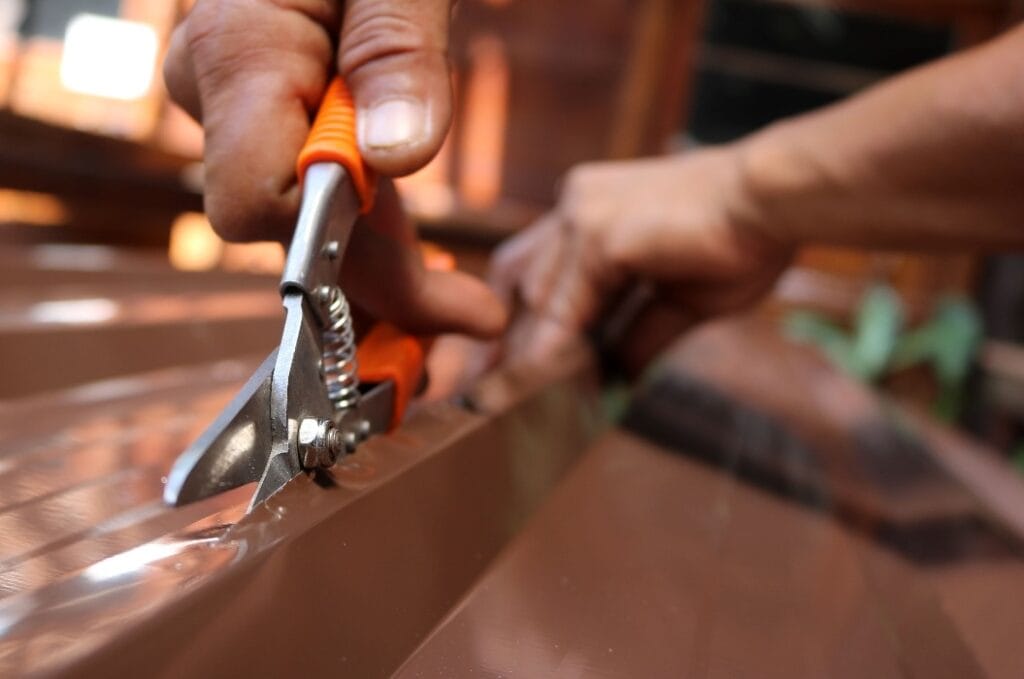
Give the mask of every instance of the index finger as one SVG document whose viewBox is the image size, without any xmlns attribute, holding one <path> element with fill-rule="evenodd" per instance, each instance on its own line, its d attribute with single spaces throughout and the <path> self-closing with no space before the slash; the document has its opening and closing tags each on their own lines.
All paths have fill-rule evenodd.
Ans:
<svg viewBox="0 0 1024 679">
<path fill-rule="evenodd" d="M 199 2 L 175 36 L 165 69 L 171 94 L 201 121 L 205 133 L 206 209 L 215 228 L 226 240 L 286 239 L 300 199 L 293 164 L 308 134 L 310 112 L 315 109 L 325 88 L 334 50 L 326 22 L 331 21 L 330 2 L 247 0 L 221 3 Z"/>
</svg>

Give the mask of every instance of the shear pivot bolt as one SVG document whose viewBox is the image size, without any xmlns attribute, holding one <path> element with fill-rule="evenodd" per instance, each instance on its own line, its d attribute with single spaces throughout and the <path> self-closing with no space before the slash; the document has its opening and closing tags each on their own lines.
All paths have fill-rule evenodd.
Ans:
<svg viewBox="0 0 1024 679">
<path fill-rule="evenodd" d="M 353 430 L 342 431 L 329 419 L 306 418 L 300 422 L 297 434 L 297 447 L 303 467 L 307 469 L 326 468 L 333 466 L 340 456 L 354 452 L 360 443 L 370 435 L 370 423 L 363 419 L 356 423 Z"/>
<path fill-rule="evenodd" d="M 304 467 L 308 469 L 325 468 L 332 466 L 341 454 L 348 451 L 345 438 L 330 420 L 321 420 L 314 418 L 306 418 L 299 423 L 297 442 L 298 451 Z"/>
</svg>

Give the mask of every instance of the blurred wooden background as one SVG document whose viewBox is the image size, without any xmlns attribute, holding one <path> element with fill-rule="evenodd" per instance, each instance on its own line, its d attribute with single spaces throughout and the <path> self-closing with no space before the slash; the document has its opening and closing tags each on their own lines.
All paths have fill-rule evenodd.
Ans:
<svg viewBox="0 0 1024 679">
<path fill-rule="evenodd" d="M 778 118 L 835 101 L 901 69 L 988 38 L 1019 17 L 1019 3 L 1008 0 L 593 0 L 552 3 L 541 0 L 464 0 L 457 8 L 452 55 L 457 95 L 456 124 L 440 156 L 424 170 L 402 181 L 404 196 L 429 235 L 466 252 L 467 260 L 479 268 L 493 243 L 526 224 L 555 200 L 559 177 L 576 162 L 666 152 L 694 144 L 726 141 Z M 218 242 L 198 215 L 202 137 L 199 128 L 168 101 L 159 76 L 159 61 L 171 30 L 191 3 L 150 0 L 36 0 L 30 3 L 7 2 L 0 22 L 0 198 L 0 220 L 11 239 L 97 241 L 166 248 L 177 238 L 177 261 L 185 267 L 233 266 L 275 268 L 280 258 L 269 248 L 253 248 L 251 256 Z M 971 289 L 978 265 L 971 257 L 928 257 L 816 249 L 806 252 L 780 289 L 783 299 L 845 315 L 867 281 L 888 280 L 901 291 L 914 312 L 921 313 L 939 291 Z M 110 15 L 149 26 L 159 43 L 150 86 L 143 96 L 121 101 L 68 90 L 61 78 L 65 23 L 81 11 Z M 22 227 L 40 224 L 58 227 L 44 230 Z"/>
</svg>

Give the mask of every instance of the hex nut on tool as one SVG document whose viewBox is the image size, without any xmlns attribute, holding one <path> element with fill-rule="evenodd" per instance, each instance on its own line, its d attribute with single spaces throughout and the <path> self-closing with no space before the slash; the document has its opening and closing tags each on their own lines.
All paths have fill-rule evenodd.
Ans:
<svg viewBox="0 0 1024 679">
<path fill-rule="evenodd" d="M 300 422 L 297 434 L 297 447 L 303 466 L 308 469 L 323 468 L 332 466 L 336 460 L 340 451 L 344 444 L 331 421 L 312 418 L 306 418 Z"/>
</svg>

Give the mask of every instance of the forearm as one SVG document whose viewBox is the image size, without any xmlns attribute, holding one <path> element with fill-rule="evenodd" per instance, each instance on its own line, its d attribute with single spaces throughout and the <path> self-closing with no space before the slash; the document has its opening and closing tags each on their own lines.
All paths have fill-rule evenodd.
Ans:
<svg viewBox="0 0 1024 679">
<path fill-rule="evenodd" d="M 840 104 L 771 127 L 739 144 L 744 190 L 736 218 L 776 238 L 797 243 L 817 243 L 893 249 L 982 250 L 1024 247 L 1024 28 L 1018 28 L 990 44 L 903 75 Z"/>
</svg>

